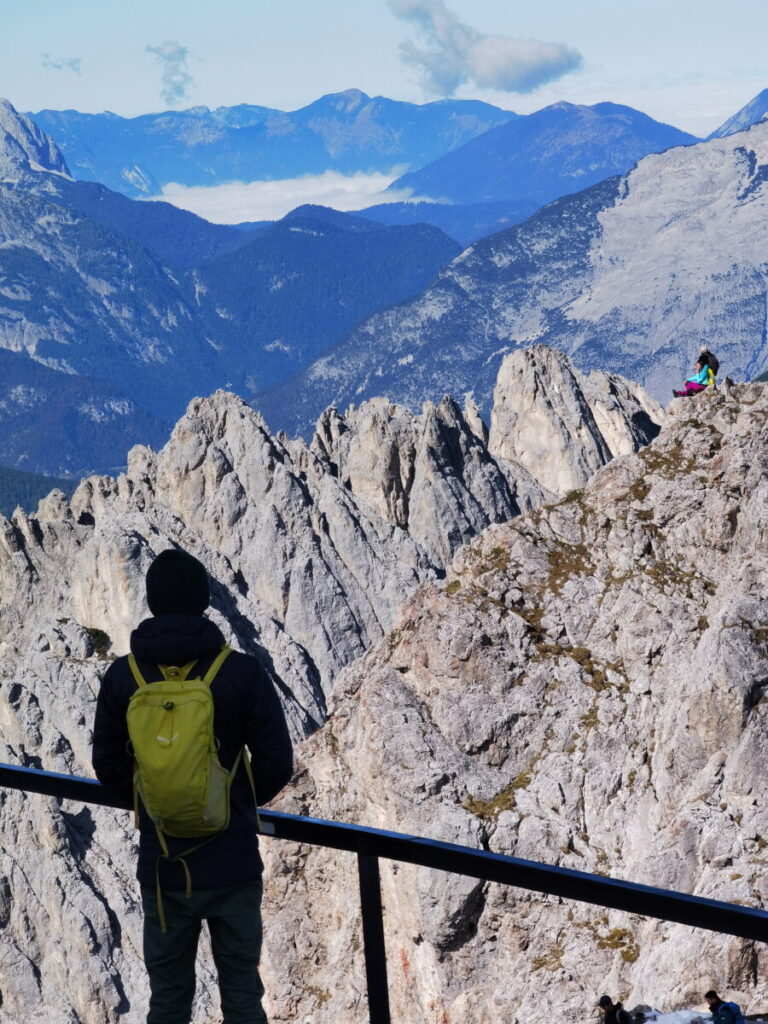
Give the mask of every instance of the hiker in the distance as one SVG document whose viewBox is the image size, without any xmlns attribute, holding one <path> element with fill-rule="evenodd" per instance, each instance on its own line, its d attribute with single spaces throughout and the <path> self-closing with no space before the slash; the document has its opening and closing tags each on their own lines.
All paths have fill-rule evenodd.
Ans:
<svg viewBox="0 0 768 1024">
<path fill-rule="evenodd" d="M 689 397 L 702 391 L 711 386 L 716 386 L 716 376 L 719 369 L 719 362 L 706 346 L 702 346 L 693 376 L 686 381 L 683 389 L 677 390 L 673 389 L 673 397 Z"/>
<path fill-rule="evenodd" d="M 622 1006 L 621 1002 L 614 1003 L 612 999 L 607 995 L 602 995 L 598 1001 L 598 1005 L 603 1015 L 603 1024 L 633 1024 L 632 1016 Z"/>
<path fill-rule="evenodd" d="M 685 382 L 684 388 L 679 390 L 673 389 L 673 396 L 677 398 L 682 397 L 689 397 L 700 392 L 705 390 L 709 382 L 709 370 L 707 364 L 702 362 L 700 358 L 696 365 L 694 375 Z"/>
<path fill-rule="evenodd" d="M 142 621 L 130 636 L 131 657 L 119 657 L 106 671 L 98 698 L 93 737 L 93 766 L 98 780 L 123 797 L 133 793 L 134 753 L 138 765 L 140 826 L 138 870 L 144 913 L 144 955 L 151 989 L 147 1024 L 189 1024 L 195 988 L 195 958 L 202 921 L 207 920 L 219 982 L 224 1024 L 265 1024 L 260 976 L 262 869 L 257 836 L 258 820 L 256 805 L 270 801 L 286 784 L 292 775 L 292 748 L 282 708 L 271 680 L 255 657 L 229 651 L 217 626 L 203 615 L 209 604 L 209 579 L 201 562 L 179 549 L 159 553 L 146 574 L 147 603 L 153 616 Z M 232 775 L 228 798 L 225 785 L 207 788 L 207 780 L 228 778 Z M 203 716 L 193 728 L 185 728 L 189 715 Z M 206 737 L 199 764 L 200 730 Z M 151 807 L 163 828 L 149 817 Z M 199 765 L 220 762 L 209 771 Z"/>
<path fill-rule="evenodd" d="M 713 989 L 705 993 L 705 998 L 710 1008 L 713 1019 L 713 1024 L 745 1024 L 744 1017 L 738 1004 L 734 1002 L 724 1002 Z"/>
</svg>

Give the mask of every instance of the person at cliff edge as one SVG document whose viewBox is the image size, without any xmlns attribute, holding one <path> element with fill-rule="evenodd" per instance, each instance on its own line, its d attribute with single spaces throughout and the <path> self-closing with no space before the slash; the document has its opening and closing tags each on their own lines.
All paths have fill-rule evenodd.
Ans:
<svg viewBox="0 0 768 1024">
<path fill-rule="evenodd" d="M 134 792 L 134 763 L 139 767 L 139 850 L 137 871 L 144 911 L 144 955 L 150 983 L 150 1000 L 147 1024 L 187 1024 L 191 1020 L 195 988 L 195 959 L 202 922 L 207 920 L 219 984 L 224 1024 L 264 1024 L 267 1020 L 261 1001 L 264 991 L 258 970 L 262 937 L 261 908 L 263 866 L 259 855 L 257 803 L 269 802 L 284 786 L 292 775 L 292 747 L 283 711 L 273 684 L 257 658 L 230 651 L 219 628 L 204 615 L 210 599 L 208 575 L 203 565 L 185 551 L 173 549 L 158 554 L 146 573 L 146 594 L 151 616 L 140 623 L 130 636 L 131 657 L 119 657 L 106 671 L 98 697 L 93 734 L 93 767 L 100 782 L 124 799 Z M 165 820 L 150 819 L 148 790 L 142 790 L 143 741 L 127 718 L 132 695 L 153 693 L 152 684 L 179 686 L 179 680 L 203 692 L 203 702 L 213 733 L 205 757 L 216 759 L 231 783 L 224 827 L 212 835 L 172 831 Z M 184 712 L 170 700 L 155 702 L 147 713 L 168 715 L 171 726 L 167 736 L 153 724 L 155 748 L 181 747 L 184 741 L 177 739 Z M 181 771 L 179 792 L 189 792 L 193 783 Z"/>
</svg>

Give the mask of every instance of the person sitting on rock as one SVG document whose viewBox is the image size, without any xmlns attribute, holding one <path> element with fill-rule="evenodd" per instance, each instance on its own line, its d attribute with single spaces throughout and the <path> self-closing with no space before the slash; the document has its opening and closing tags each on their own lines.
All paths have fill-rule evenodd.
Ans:
<svg viewBox="0 0 768 1024">
<path fill-rule="evenodd" d="M 614 1003 L 608 995 L 602 995 L 598 1001 L 598 1005 L 604 1017 L 603 1024 L 633 1024 L 633 1019 L 629 1012 L 624 1009 L 621 1002 Z"/>
<path fill-rule="evenodd" d="M 709 383 L 709 367 L 708 362 L 702 362 L 701 356 L 696 365 L 696 374 L 685 382 L 685 387 L 681 390 L 673 390 L 673 397 L 688 397 L 705 390 Z"/>
</svg>

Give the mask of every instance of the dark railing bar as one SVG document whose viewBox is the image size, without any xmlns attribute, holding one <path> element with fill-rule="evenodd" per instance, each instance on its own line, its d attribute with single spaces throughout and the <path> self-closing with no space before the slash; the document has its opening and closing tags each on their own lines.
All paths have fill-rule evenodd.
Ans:
<svg viewBox="0 0 768 1024">
<path fill-rule="evenodd" d="M 366 852 L 359 852 L 358 857 L 358 867 L 368 999 L 371 1024 L 391 1024 L 389 1000 L 380 877 L 378 858 Z"/>
<path fill-rule="evenodd" d="M 261 811 L 262 822 L 274 826 L 274 834 L 278 838 L 358 853 L 362 851 L 374 856 L 460 874 L 609 908 L 768 943 L 768 913 L 757 909 L 521 859 L 414 836 L 359 826 L 296 816 L 274 811 Z M 127 808 L 130 802 L 118 800 L 92 779 L 0 764 L 0 785 L 90 803 Z"/>
</svg>

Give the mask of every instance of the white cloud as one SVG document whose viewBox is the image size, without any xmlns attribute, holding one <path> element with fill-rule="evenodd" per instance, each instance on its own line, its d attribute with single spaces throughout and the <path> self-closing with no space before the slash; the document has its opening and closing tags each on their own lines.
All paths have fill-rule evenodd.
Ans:
<svg viewBox="0 0 768 1024">
<path fill-rule="evenodd" d="M 464 23 L 446 7 L 444 0 L 389 0 L 390 7 L 398 18 L 412 22 L 429 47 L 423 50 L 409 40 L 401 44 L 402 60 L 421 71 L 423 83 L 427 91 L 441 95 L 453 95 L 461 84 L 468 83 L 477 87 L 496 89 L 506 92 L 527 93 L 582 66 L 582 57 L 579 52 L 564 45 L 536 40 L 484 34 Z"/>
<path fill-rule="evenodd" d="M 161 94 L 164 101 L 170 106 L 179 105 L 189 98 L 190 89 L 194 84 L 194 79 L 187 69 L 187 61 L 191 52 L 177 41 L 167 40 L 157 47 L 147 46 L 147 51 L 155 55 L 162 68 L 162 87 Z"/>
<path fill-rule="evenodd" d="M 291 179 L 245 183 L 237 182 L 211 187 L 189 187 L 174 183 L 166 185 L 160 198 L 178 207 L 195 213 L 214 223 L 232 223 L 278 219 L 302 204 L 309 203 L 327 206 L 340 211 L 349 211 L 384 202 L 397 202 L 413 198 L 409 190 L 382 193 L 398 175 L 398 168 L 389 174 L 379 173 L 346 175 L 333 171 Z"/>
</svg>

